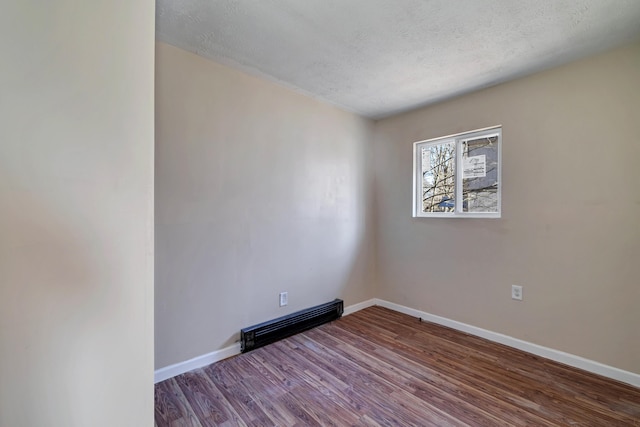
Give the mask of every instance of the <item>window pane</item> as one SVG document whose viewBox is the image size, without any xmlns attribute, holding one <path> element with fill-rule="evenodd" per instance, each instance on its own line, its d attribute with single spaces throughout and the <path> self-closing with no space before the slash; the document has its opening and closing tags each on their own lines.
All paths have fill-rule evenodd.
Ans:
<svg viewBox="0 0 640 427">
<path fill-rule="evenodd" d="M 463 172 L 463 212 L 498 212 L 498 136 L 491 136 L 465 141 L 462 142 Z"/>
<path fill-rule="evenodd" d="M 453 212 L 455 209 L 455 172 L 454 168 L 455 162 L 455 142 L 444 143 L 422 147 L 422 212 Z"/>
</svg>

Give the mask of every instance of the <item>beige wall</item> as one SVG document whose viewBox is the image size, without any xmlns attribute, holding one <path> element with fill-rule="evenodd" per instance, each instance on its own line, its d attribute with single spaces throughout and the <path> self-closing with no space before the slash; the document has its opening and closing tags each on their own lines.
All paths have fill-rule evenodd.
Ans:
<svg viewBox="0 0 640 427">
<path fill-rule="evenodd" d="M 0 426 L 13 427 L 151 426 L 153 422 L 153 103 L 154 7 L 153 1 L 117 2 L 98 0 L 89 2 L 9 0 L 3 3 L 0 18 L 0 49 L 2 53 L 0 111 Z"/>
<path fill-rule="evenodd" d="M 347 305 L 372 298 L 372 237 L 368 170 L 371 122 L 290 91 L 272 83 L 217 64 L 160 42 L 157 46 L 156 133 L 156 369 L 227 347 L 237 341 L 241 328 L 340 297 Z M 281 308 L 277 305 L 280 291 L 289 291 L 289 305 Z"/>
<path fill-rule="evenodd" d="M 640 280 L 637 269 L 640 256 L 640 107 L 640 44 L 636 44 L 579 62 L 376 123 L 375 161 L 378 297 L 424 311 L 567 352 L 640 374 Z M 411 218 L 412 142 L 498 124 L 503 124 L 503 218 L 498 220 L 466 219 L 421 219 Z M 524 285 L 524 300 L 520 302 L 510 300 L 510 284 Z"/>
</svg>

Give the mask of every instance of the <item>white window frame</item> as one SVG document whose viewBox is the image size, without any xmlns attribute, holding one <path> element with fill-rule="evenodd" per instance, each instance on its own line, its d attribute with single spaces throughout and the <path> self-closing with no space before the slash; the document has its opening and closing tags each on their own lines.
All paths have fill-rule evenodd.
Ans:
<svg viewBox="0 0 640 427">
<path fill-rule="evenodd" d="M 415 142 L 413 146 L 413 217 L 468 218 L 501 218 L 501 198 L 502 180 L 501 176 L 502 164 L 501 150 L 502 146 L 502 125 L 466 132 Z M 493 136 L 497 136 L 497 180 L 498 184 L 497 193 L 497 212 L 463 212 L 463 181 L 462 177 L 463 171 L 462 165 L 463 161 L 462 145 L 464 141 Z M 455 163 L 455 209 L 451 212 L 422 212 L 423 192 L 422 148 L 426 146 L 443 144 L 445 143 L 455 143 L 456 158 Z"/>
</svg>

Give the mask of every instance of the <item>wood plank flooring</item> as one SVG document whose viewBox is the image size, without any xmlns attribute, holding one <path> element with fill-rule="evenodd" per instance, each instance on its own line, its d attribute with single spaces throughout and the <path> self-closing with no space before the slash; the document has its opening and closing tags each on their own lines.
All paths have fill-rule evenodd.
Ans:
<svg viewBox="0 0 640 427">
<path fill-rule="evenodd" d="M 640 426 L 640 389 L 450 329 L 426 322 L 380 307 L 371 307 L 331 323 L 264 347 L 158 383 L 155 389 L 155 419 L 157 427 L 206 426 Z"/>
</svg>

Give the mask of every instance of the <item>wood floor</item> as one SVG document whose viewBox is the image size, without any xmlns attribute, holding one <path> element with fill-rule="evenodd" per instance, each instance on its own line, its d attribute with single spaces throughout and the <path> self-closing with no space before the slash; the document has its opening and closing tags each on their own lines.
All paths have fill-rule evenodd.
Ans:
<svg viewBox="0 0 640 427">
<path fill-rule="evenodd" d="M 640 389 L 588 373 L 507 347 L 378 307 L 371 307 L 336 321 L 276 343 L 158 383 L 155 390 L 155 418 L 157 426 L 520 426 L 640 426 Z"/>
</svg>

